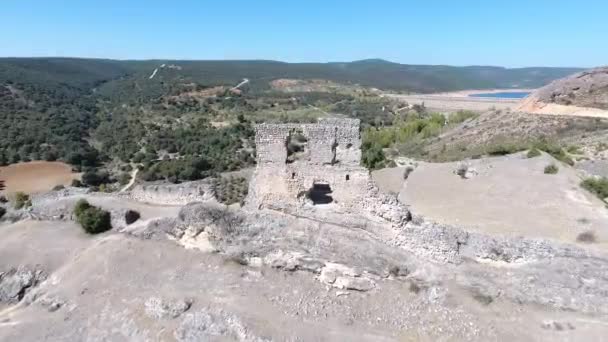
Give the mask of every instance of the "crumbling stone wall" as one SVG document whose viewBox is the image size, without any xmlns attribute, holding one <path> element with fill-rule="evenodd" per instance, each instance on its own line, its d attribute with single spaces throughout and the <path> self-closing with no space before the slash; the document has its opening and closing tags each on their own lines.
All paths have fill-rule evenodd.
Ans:
<svg viewBox="0 0 608 342">
<path fill-rule="evenodd" d="M 162 184 L 148 183 L 136 185 L 128 194 L 129 197 L 137 201 L 155 204 L 172 205 L 184 205 L 193 202 L 202 202 L 210 200 L 214 197 L 211 183 L 207 180 L 200 181 L 186 182 L 179 184 Z"/>
<path fill-rule="evenodd" d="M 328 211 L 358 214 L 366 213 L 396 223 L 406 221 L 409 216 L 408 210 L 395 199 L 379 193 L 367 169 L 360 165 L 361 151 L 361 143 L 358 119 L 321 119 L 317 124 L 260 124 L 255 127 L 256 133 L 257 166 L 250 184 L 246 205 L 251 208 L 267 208 L 294 213 L 302 213 L 304 208 L 307 215 L 311 214 L 311 208 L 322 208 L 312 201 L 309 195 L 315 184 L 329 185 L 332 203 L 323 205 L 323 211 Z M 306 138 L 306 149 L 297 160 L 288 161 L 288 147 L 289 137 L 297 132 Z"/>
</svg>

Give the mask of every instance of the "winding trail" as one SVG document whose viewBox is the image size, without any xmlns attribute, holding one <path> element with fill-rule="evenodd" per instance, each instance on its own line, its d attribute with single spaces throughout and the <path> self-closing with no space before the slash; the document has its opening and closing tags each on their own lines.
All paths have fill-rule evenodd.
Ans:
<svg viewBox="0 0 608 342">
<path fill-rule="evenodd" d="M 120 191 L 120 192 L 124 192 L 128 190 L 135 182 L 137 174 L 139 170 L 136 166 L 131 173 L 131 179 L 128 184 L 125 185 Z"/>
</svg>

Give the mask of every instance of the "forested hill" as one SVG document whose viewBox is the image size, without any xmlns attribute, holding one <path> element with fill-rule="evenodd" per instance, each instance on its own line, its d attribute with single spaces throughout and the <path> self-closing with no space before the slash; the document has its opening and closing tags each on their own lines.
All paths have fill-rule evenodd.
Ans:
<svg viewBox="0 0 608 342">
<path fill-rule="evenodd" d="M 570 68 L 534 68 L 512 69 L 480 66 L 462 67 L 405 65 L 379 60 L 367 60 L 345 63 L 287 63 L 272 61 L 171 61 L 164 60 L 130 61 L 66 58 L 0 58 L 0 165 L 35 159 L 64 160 L 80 168 L 93 168 L 109 160 L 125 163 L 145 161 L 144 177 L 148 179 L 166 178 L 179 179 L 199 178 L 211 173 L 237 169 L 252 162 L 253 151 L 251 121 L 277 120 L 281 121 L 312 120 L 321 113 L 335 112 L 362 119 L 363 123 L 373 125 L 389 123 L 395 118 L 386 110 L 391 104 L 377 95 L 373 96 L 363 87 L 406 92 L 426 92 L 490 88 L 537 87 L 579 70 Z M 289 91 L 271 86 L 277 79 L 307 80 L 315 84 L 311 89 L 308 85 Z M 249 80 L 237 93 L 229 89 L 244 79 Z"/>
<path fill-rule="evenodd" d="M 137 61 L 124 61 L 93 59 L 59 58 L 0 58 L 0 81 L 58 83 L 74 86 L 88 86 L 123 75 L 132 75 L 140 73 L 150 75 L 155 68 L 163 64 L 181 67 L 181 74 L 208 85 L 237 82 L 244 78 L 263 84 L 273 79 L 283 78 L 324 79 L 342 83 L 348 83 L 377 88 L 418 92 L 430 92 L 469 89 L 510 88 L 537 88 L 549 82 L 582 70 L 575 68 L 547 68 L 537 67 L 512 69 L 488 66 L 472 66 L 460 67 L 433 65 L 406 65 L 375 59 L 341 63 L 288 63 L 272 61 L 169 61 L 159 60 Z"/>
</svg>

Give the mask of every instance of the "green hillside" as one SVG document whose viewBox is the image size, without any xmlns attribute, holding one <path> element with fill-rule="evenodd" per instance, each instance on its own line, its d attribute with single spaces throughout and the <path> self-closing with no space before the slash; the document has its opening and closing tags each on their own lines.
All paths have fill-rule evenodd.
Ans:
<svg viewBox="0 0 608 342">
<path fill-rule="evenodd" d="M 479 66 L 464 67 L 405 65 L 379 60 L 368 60 L 345 63 L 287 63 L 272 61 L 126 61 L 66 58 L 0 58 L 0 165 L 36 159 L 64 160 L 82 169 L 93 168 L 112 160 L 122 163 L 136 162 L 144 164 L 143 177 L 149 180 L 164 178 L 173 180 L 196 179 L 217 172 L 239 169 L 252 163 L 254 150 L 250 121 L 310 121 L 327 111 L 360 118 L 367 125 L 382 125 L 395 119 L 388 109 L 395 104 L 368 91 L 364 87 L 407 92 L 426 92 L 489 88 L 536 87 L 579 70 L 570 68 L 535 68 L 513 69 Z M 344 89 L 337 91 L 282 92 L 271 88 L 270 82 L 277 79 L 327 80 L 343 85 Z M 228 89 L 246 78 L 250 81 L 237 93 L 231 93 Z"/>
</svg>

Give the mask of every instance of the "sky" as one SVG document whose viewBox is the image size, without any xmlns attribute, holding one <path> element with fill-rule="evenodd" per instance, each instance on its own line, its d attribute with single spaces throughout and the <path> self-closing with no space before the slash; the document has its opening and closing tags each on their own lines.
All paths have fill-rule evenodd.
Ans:
<svg viewBox="0 0 608 342">
<path fill-rule="evenodd" d="M 146 0 L 0 0 L 0 57 L 58 56 L 124 59 L 260 59 L 302 62 L 350 61 L 371 58 L 380 58 L 405 64 L 492 65 L 511 67 L 544 66 L 590 67 L 608 64 L 608 0 L 484 0 L 369 1 L 267 0 L 181 0 L 168 1 Z"/>
</svg>

